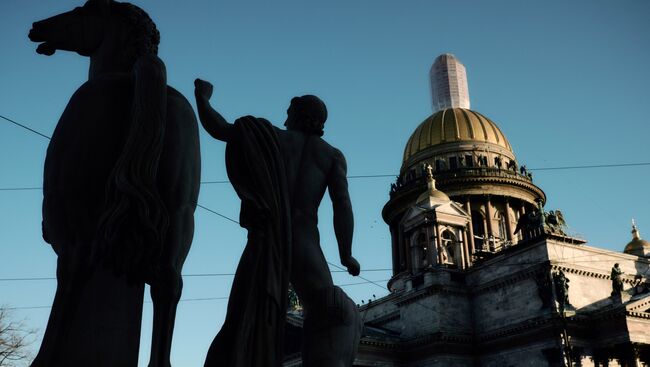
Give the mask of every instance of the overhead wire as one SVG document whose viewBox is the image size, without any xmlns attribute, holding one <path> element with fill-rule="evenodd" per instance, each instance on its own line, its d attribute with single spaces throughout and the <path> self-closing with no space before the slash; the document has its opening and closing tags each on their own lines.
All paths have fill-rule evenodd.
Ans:
<svg viewBox="0 0 650 367">
<path fill-rule="evenodd" d="M 13 124 L 33 133 L 45 138 L 49 140 L 52 138 L 48 136 L 29 127 L 23 124 L 19 123 L 15 121 L 14 120 L 2 115 L 0 115 L 0 119 L 1 118 Z"/>
<path fill-rule="evenodd" d="M 229 298 L 227 295 L 223 297 L 212 297 L 194 298 L 190 298 L 180 299 L 179 302 L 205 301 L 220 300 L 225 300 Z M 10 310 L 16 310 L 39 309 L 48 309 L 52 307 L 47 305 L 42 305 L 40 306 L 25 306 L 9 307 L 5 307 L 5 309 Z M 365 281 L 363 282 L 358 282 L 342 284 L 338 285 L 340 287 L 344 287 L 360 285 L 367 284 L 374 281 Z M 150 301 L 145 301 L 146 304 L 153 303 Z M 379 281 L 388 281 L 388 279 L 383 280 L 376 280 Z"/>
<path fill-rule="evenodd" d="M 542 171 L 559 170 L 580 169 L 603 168 L 623 167 L 644 166 L 650 166 L 650 162 L 638 162 L 634 163 L 604 164 L 589 165 L 571 166 L 528 168 L 528 171 Z M 3 115 L 0 115 L 2 119 L 32 133 L 47 139 L 51 141 L 51 137 L 44 134 L 26 125 L 16 121 Z M 351 175 L 347 177 L 350 179 L 373 178 L 398 177 L 393 174 L 374 174 L 372 175 Z M 240 224 L 238 221 L 200 204 L 197 204 L 197 206 L 211 213 L 236 224 Z M 24 191 L 41 190 L 41 187 L 6 187 L 0 189 L 0 191 Z M 0 279 L 0 281 L 44 280 L 56 278 L 7 278 L 5 279 Z M 217 180 L 213 181 L 202 181 L 201 184 L 225 184 L 230 181 L 225 180 Z M 358 277 L 381 288 L 387 290 L 387 288 L 361 276 Z M 522 262 L 517 264 L 493 264 L 499 266 L 514 266 L 527 265 Z M 220 276 L 221 274 L 194 274 L 184 276 Z M 346 271 L 346 270 L 334 264 L 327 262 L 332 266 L 339 269 L 339 271 Z M 586 261 L 576 261 L 574 257 L 571 262 L 588 262 Z M 224 275 L 232 275 L 230 274 L 222 274 Z"/>
<path fill-rule="evenodd" d="M 25 281 L 35 281 L 56 280 L 56 277 L 16 277 L 14 278 L 0 278 L 0 282 Z M 182 274 L 182 278 L 191 277 L 213 277 L 234 276 L 236 273 L 192 273 L 190 274 Z M 392 271 L 392 269 L 385 268 L 381 269 L 363 269 L 362 272 L 381 272 Z M 331 270 L 330 273 L 347 273 L 347 270 Z"/>
<path fill-rule="evenodd" d="M 627 163 L 605 164 L 583 165 L 549 167 L 531 168 L 527 168 L 528 171 L 541 171 L 560 170 L 579 169 L 602 168 L 627 167 L 642 166 L 650 166 L 650 162 L 629 162 Z M 24 124 L 19 123 L 14 120 L 3 115 L 0 115 L 0 118 L 30 132 L 38 135 L 49 140 L 52 138 Z M 350 175 L 346 177 L 349 179 L 377 178 L 396 177 L 398 176 L 394 174 L 369 174 L 367 175 Z M 0 191 L 11 191 L 34 190 L 39 190 L 43 187 L 6 187 L 4 188 L 0 188 Z M 205 185 L 212 184 L 226 184 L 230 182 L 227 180 L 213 180 L 209 181 L 201 181 L 201 184 Z M 225 219 L 232 220 L 231 218 L 227 218 Z"/>
</svg>

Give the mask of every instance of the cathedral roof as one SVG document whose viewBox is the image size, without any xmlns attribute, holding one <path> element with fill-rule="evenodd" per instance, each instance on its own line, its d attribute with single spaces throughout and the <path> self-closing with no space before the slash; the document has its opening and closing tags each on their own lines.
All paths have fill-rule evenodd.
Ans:
<svg viewBox="0 0 650 367">
<path fill-rule="evenodd" d="M 447 143 L 456 142 L 471 142 L 486 143 L 500 147 L 512 153 L 512 148 L 505 136 L 493 121 L 478 112 L 463 108 L 446 108 L 435 113 L 426 119 L 418 126 L 409 139 L 405 148 L 403 160 L 404 165 L 410 165 L 409 159 L 415 156 L 429 148 Z"/>
</svg>

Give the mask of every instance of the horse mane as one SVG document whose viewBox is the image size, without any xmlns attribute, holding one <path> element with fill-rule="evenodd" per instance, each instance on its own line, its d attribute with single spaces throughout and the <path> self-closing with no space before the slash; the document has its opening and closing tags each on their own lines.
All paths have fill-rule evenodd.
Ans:
<svg viewBox="0 0 650 367">
<path fill-rule="evenodd" d="M 133 85 L 133 97 L 130 114 L 130 122 L 123 148 L 106 185 L 106 200 L 105 209 L 99 224 L 99 236 L 95 254 L 96 259 L 100 258 L 118 274 L 126 274 L 130 280 L 142 280 L 156 272 L 156 265 L 161 254 L 169 222 L 169 216 L 158 189 L 157 177 L 159 162 L 163 147 L 167 110 L 167 86 L 165 65 L 156 55 L 158 50 L 159 34 L 153 22 L 143 10 L 131 4 L 112 2 L 115 12 L 125 18 L 131 30 L 122 56 L 132 65 Z"/>
</svg>

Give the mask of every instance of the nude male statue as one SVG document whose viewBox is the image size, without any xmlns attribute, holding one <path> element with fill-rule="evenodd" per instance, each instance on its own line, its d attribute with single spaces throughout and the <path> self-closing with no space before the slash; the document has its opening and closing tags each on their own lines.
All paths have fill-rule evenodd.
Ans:
<svg viewBox="0 0 650 367">
<path fill-rule="evenodd" d="M 230 124 L 209 104 L 213 89 L 210 83 L 197 79 L 195 83 L 195 93 L 200 121 L 207 132 L 214 138 L 233 145 L 235 140 L 246 140 L 250 134 L 264 137 L 253 142 L 246 151 L 238 150 L 238 155 L 246 155 L 252 150 L 278 151 L 279 162 L 271 161 L 257 171 L 271 171 L 269 181 L 279 181 L 278 188 L 286 180 L 286 192 L 289 199 L 290 253 L 286 262 L 291 265 L 288 277 L 303 305 L 305 318 L 304 329 L 303 366 L 351 366 L 360 337 L 361 323 L 356 307 L 340 288 L 334 286 L 328 266 L 320 247 L 317 220 L 318 208 L 327 188 L 333 204 L 335 234 L 337 239 L 341 262 L 354 277 L 360 273 L 360 266 L 351 253 L 353 229 L 353 215 L 347 186 L 345 158 L 341 152 L 320 138 L 327 115 L 325 104 L 318 98 L 310 95 L 293 98 L 287 111 L 286 130 L 275 128 L 266 120 L 247 117 Z M 238 326 L 228 326 L 228 315 L 224 326 L 210 348 L 205 366 L 261 366 L 280 365 L 282 357 L 278 351 L 269 360 L 256 360 L 254 356 L 243 362 L 237 351 L 223 351 L 234 348 L 233 343 L 226 340 L 226 328 L 241 329 L 241 318 Z M 267 219 L 255 220 L 247 219 L 251 206 L 262 205 L 246 199 L 254 194 L 238 188 L 238 183 L 252 174 L 239 174 L 229 171 L 229 176 L 242 200 L 241 225 L 249 229 L 249 243 L 238 268 L 238 277 L 244 261 L 249 247 L 255 240 L 256 226 Z M 229 315 L 238 283 L 245 284 L 246 280 L 238 281 L 236 276 L 229 304 Z M 262 242 L 272 240 L 274 231 L 264 233 Z M 246 128 L 241 132 L 235 127 L 253 124 L 253 128 Z M 253 295 L 242 302 L 259 302 Z M 283 170 L 275 180 L 274 170 Z M 241 307 L 233 307 L 233 312 L 241 313 Z M 230 153 L 230 160 L 236 159 L 235 153 Z M 254 159 L 248 161 L 252 166 L 256 163 Z M 279 340 L 266 340 L 276 344 Z M 268 194 L 275 198 L 283 196 Z M 286 308 L 278 310 L 284 314 Z M 285 325 L 274 325 L 281 328 Z"/>
</svg>

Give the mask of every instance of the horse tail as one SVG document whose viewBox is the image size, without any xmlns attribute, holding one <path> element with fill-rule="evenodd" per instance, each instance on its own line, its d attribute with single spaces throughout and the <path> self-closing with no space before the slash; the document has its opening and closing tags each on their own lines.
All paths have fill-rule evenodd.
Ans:
<svg viewBox="0 0 650 367">
<path fill-rule="evenodd" d="M 130 123 L 122 151 L 114 167 L 106 186 L 106 208 L 100 221 L 98 246 L 94 246 L 94 259 L 103 261 L 119 275 L 124 274 L 131 280 L 150 276 L 160 258 L 169 222 L 168 212 L 160 196 L 157 185 L 157 177 L 160 159 L 163 148 L 167 109 L 167 93 L 166 70 L 164 63 L 155 54 L 146 54 L 137 58 L 132 71 L 134 82 L 133 99 L 130 116 Z"/>
</svg>

